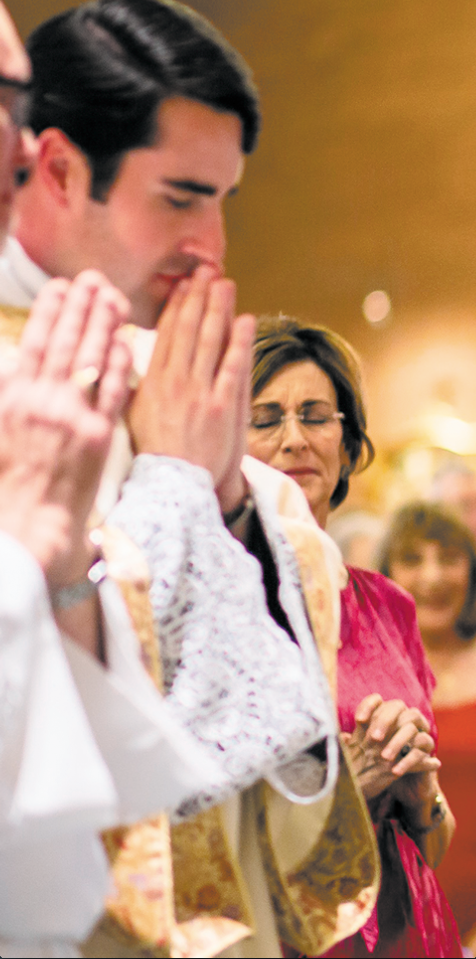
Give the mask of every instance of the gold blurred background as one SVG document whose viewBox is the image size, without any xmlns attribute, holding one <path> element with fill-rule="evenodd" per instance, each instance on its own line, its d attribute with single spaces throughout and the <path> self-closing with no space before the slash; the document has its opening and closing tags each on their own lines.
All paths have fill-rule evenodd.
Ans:
<svg viewBox="0 0 476 959">
<path fill-rule="evenodd" d="M 350 340 L 363 357 L 371 434 L 380 452 L 376 464 L 355 484 L 349 505 L 369 505 L 379 510 L 425 490 L 432 472 L 449 458 L 462 453 L 469 465 L 476 465 L 476 3 L 465 0 L 358 0 L 194 0 L 189 4 L 209 17 L 241 51 L 253 68 L 263 99 L 264 124 L 260 147 L 251 159 L 239 196 L 230 201 L 228 272 L 238 280 L 240 308 L 257 312 L 285 312 L 331 326 Z M 24 38 L 42 19 L 73 4 L 56 0 L 11 0 L 9 7 Z M 369 324 L 362 311 L 363 298 L 373 290 L 387 291 L 392 312 L 380 323 Z"/>
</svg>

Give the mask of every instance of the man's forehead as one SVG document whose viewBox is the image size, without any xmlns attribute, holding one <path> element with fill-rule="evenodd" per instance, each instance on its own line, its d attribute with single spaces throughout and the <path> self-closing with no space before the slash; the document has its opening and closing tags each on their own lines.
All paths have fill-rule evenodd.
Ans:
<svg viewBox="0 0 476 959">
<path fill-rule="evenodd" d="M 212 185 L 231 178 L 232 182 L 227 183 L 227 190 L 238 184 L 242 176 L 245 158 L 241 148 L 242 130 L 240 118 L 234 112 L 220 111 L 204 103 L 179 97 L 166 99 L 159 107 L 157 117 L 157 135 L 153 149 L 167 168 L 170 162 L 170 171 L 174 171 L 173 179 L 190 180 L 198 179 L 205 182 L 209 179 Z"/>
<path fill-rule="evenodd" d="M 234 112 L 217 109 L 207 103 L 179 96 L 175 96 L 166 99 L 159 105 L 156 116 L 156 146 L 166 146 L 172 141 L 178 145 L 208 138 L 221 140 L 239 144 L 241 149 L 242 127 L 240 118 Z"/>
<path fill-rule="evenodd" d="M 0 0 L 0 73 L 9 78 L 22 81 L 29 80 L 31 75 L 30 64 L 12 20 L 5 6 Z"/>
</svg>

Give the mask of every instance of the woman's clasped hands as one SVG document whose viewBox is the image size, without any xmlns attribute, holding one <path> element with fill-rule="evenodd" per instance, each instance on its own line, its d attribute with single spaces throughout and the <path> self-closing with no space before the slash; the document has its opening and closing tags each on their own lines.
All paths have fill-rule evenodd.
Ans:
<svg viewBox="0 0 476 959">
<path fill-rule="evenodd" d="M 385 790 L 391 788 L 392 794 L 405 806 L 414 807 L 427 800 L 428 795 L 434 792 L 434 775 L 442 765 L 434 754 L 435 742 L 430 733 L 429 722 L 417 708 L 410 708 L 401 700 L 384 701 L 379 694 L 371 694 L 363 699 L 357 708 L 355 716 L 356 725 L 353 733 L 343 733 L 342 737 L 350 753 L 353 765 L 366 800 L 374 799 Z"/>
</svg>

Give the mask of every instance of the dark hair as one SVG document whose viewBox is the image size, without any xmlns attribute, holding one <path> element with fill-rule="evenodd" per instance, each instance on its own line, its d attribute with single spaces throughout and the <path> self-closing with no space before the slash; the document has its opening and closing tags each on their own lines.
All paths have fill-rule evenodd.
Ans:
<svg viewBox="0 0 476 959">
<path fill-rule="evenodd" d="M 176 96 L 196 100 L 217 110 L 236 113 L 242 121 L 242 145 L 244 153 L 250 153 L 256 145 L 260 123 L 258 96 L 250 70 L 241 57 L 208 21 L 189 8 L 172 0 L 97 0 L 52 17 L 37 28 L 26 44 L 32 62 L 34 81 L 30 123 L 36 135 L 50 127 L 60 128 L 88 159 L 92 174 L 91 196 L 98 200 L 105 200 L 125 153 L 138 147 L 151 145 L 157 138 L 157 110 L 163 100 Z"/>
<path fill-rule="evenodd" d="M 349 468 L 343 466 L 339 480 L 330 500 L 331 508 L 336 508 L 346 497 L 349 486 L 349 477 L 351 473 L 364 470 L 373 461 L 375 454 L 373 445 L 366 432 L 366 414 L 362 391 L 361 374 L 359 360 L 349 343 L 336 333 L 324 327 L 311 327 L 303 325 L 297 319 L 286 317 L 261 317 L 258 322 L 252 383 L 253 397 L 257 396 L 271 379 L 284 367 L 296 362 L 310 360 L 322 369 L 330 379 L 336 391 L 339 410 L 344 413 L 343 430 L 343 442 L 350 461 Z"/>
<path fill-rule="evenodd" d="M 456 632 L 463 638 L 472 638 L 476 632 L 476 543 L 468 528 L 448 510 L 439 505 L 423 502 L 414 502 L 403 507 L 394 515 L 379 552 L 379 570 L 391 578 L 392 562 L 416 541 L 427 541 L 440 543 L 444 547 L 451 547 L 467 555 L 469 562 L 469 578 L 467 594 L 463 608 L 455 626 Z"/>
</svg>

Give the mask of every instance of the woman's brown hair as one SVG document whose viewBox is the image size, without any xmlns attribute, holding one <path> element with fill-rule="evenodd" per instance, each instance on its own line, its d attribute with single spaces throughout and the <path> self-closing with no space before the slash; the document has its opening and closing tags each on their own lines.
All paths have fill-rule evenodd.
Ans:
<svg viewBox="0 0 476 959">
<path fill-rule="evenodd" d="M 296 362 L 311 361 L 324 371 L 331 381 L 337 394 L 338 409 L 346 416 L 343 422 L 343 442 L 349 458 L 349 466 L 342 468 L 341 475 L 330 501 L 331 508 L 336 508 L 346 497 L 351 473 L 364 470 L 374 459 L 374 447 L 366 431 L 366 413 L 362 390 L 360 363 L 357 356 L 348 342 L 336 333 L 324 327 L 309 327 L 293 318 L 281 317 L 263 317 L 258 321 L 252 384 L 253 398 L 257 397 L 269 381 L 283 368 Z"/>
</svg>

